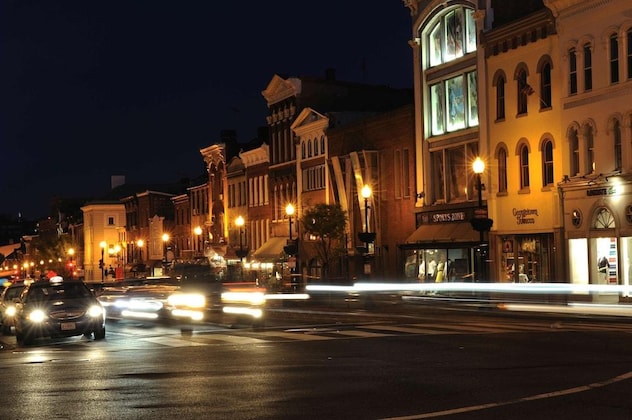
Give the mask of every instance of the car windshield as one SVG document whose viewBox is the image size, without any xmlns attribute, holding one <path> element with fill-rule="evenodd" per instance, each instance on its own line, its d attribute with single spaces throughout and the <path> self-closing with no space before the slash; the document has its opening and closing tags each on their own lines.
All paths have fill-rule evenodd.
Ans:
<svg viewBox="0 0 632 420">
<path fill-rule="evenodd" d="M 55 299 L 72 298 L 82 298 L 89 297 L 91 294 L 90 290 L 86 288 L 83 284 L 74 283 L 66 283 L 61 285 L 50 285 L 37 287 L 33 289 L 28 293 L 27 300 L 32 300 L 43 301 Z"/>
<path fill-rule="evenodd" d="M 5 297 L 5 300 L 12 300 L 15 298 L 19 297 L 21 293 L 24 288 L 23 286 L 19 287 L 11 287 L 7 289 Z"/>
</svg>

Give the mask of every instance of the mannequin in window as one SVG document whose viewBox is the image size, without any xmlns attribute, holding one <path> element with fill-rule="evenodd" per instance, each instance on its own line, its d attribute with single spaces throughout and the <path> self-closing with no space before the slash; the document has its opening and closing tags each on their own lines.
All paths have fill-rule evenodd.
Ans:
<svg viewBox="0 0 632 420">
<path fill-rule="evenodd" d="M 602 283 L 608 283 L 609 268 L 610 268 L 609 262 L 606 256 L 602 256 L 598 261 L 598 265 L 599 277 Z"/>
</svg>

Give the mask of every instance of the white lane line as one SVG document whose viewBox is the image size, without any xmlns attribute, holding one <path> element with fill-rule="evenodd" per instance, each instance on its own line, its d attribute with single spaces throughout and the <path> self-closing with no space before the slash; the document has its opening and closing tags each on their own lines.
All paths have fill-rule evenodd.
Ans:
<svg viewBox="0 0 632 420">
<path fill-rule="evenodd" d="M 530 401 L 552 398 L 588 391 L 594 389 L 603 387 L 632 378 L 632 372 L 628 372 L 610 379 L 581 386 L 552 392 L 544 393 L 512 400 L 466 407 L 457 408 L 453 409 L 407 416 L 385 418 L 381 420 L 411 420 L 433 418 L 463 413 L 476 411 Z"/>
</svg>

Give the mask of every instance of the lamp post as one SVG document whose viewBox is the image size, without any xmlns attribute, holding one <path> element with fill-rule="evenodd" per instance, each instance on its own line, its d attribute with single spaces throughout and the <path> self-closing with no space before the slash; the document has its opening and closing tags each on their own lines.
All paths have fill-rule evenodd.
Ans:
<svg viewBox="0 0 632 420">
<path fill-rule="evenodd" d="M 477 157 L 472 164 L 472 169 L 476 176 L 476 184 L 478 196 L 478 206 L 474 212 L 474 216 L 471 220 L 471 224 L 474 230 L 479 231 L 478 269 L 479 267 L 480 276 L 477 276 L 477 280 L 488 279 L 487 261 L 487 257 L 489 250 L 489 246 L 485 242 L 484 233 L 490 230 L 494 220 L 488 218 L 488 212 L 487 208 L 483 207 L 482 192 L 484 185 L 482 182 L 482 175 L 485 169 L 485 162 L 479 157 Z"/>
<path fill-rule="evenodd" d="M 243 282 L 243 274 L 244 270 L 243 263 L 243 258 L 248 254 L 248 250 L 243 248 L 243 228 L 245 221 L 243 217 L 240 214 L 235 221 L 236 226 L 238 226 L 239 230 L 239 250 L 237 251 L 237 255 L 240 259 L 241 275 L 241 279 Z"/>
<path fill-rule="evenodd" d="M 167 256 L 168 249 L 167 245 L 170 238 L 169 234 L 165 233 L 164 232 L 162 236 L 163 246 L 163 269 L 166 270 L 168 261 L 168 254 Z"/>
<path fill-rule="evenodd" d="M 74 271 L 73 257 L 75 252 L 74 248 L 69 248 L 67 252 L 68 252 L 69 258 L 69 277 L 72 281 L 73 277 Z"/>
<path fill-rule="evenodd" d="M 288 260 L 288 266 L 290 270 L 291 282 L 293 288 L 296 292 L 296 286 L 294 276 L 296 267 L 296 263 L 298 251 L 298 246 L 292 238 L 292 217 L 295 212 L 295 208 L 292 203 L 288 203 L 285 209 L 289 222 L 289 239 L 287 244 L 284 248 L 285 253 L 291 257 Z"/>
<path fill-rule="evenodd" d="M 370 253 L 369 252 L 369 244 L 374 242 L 376 236 L 376 232 L 369 232 L 369 221 L 368 214 L 370 207 L 368 204 L 368 200 L 372 195 L 372 191 L 369 185 L 364 185 L 361 190 L 361 195 L 364 200 L 364 227 L 363 232 L 358 233 L 359 238 L 365 245 L 366 254 Z"/>
<path fill-rule="evenodd" d="M 196 244 L 197 252 L 200 256 L 201 254 L 200 250 L 201 248 L 200 240 L 203 230 L 202 232 L 202 228 L 199 225 L 194 228 L 194 234 L 196 235 L 197 241 L 197 246 Z"/>
<path fill-rule="evenodd" d="M 139 263 L 142 264 L 143 262 L 142 247 L 143 249 L 144 244 L 144 240 L 142 239 L 138 239 L 136 243 L 139 249 Z"/>
<path fill-rule="evenodd" d="M 368 276 L 371 271 L 371 264 L 369 258 L 369 248 L 370 244 L 374 242 L 376 237 L 376 232 L 369 232 L 369 221 L 368 214 L 370 207 L 368 203 L 369 198 L 372 196 L 372 190 L 370 186 L 365 184 L 361 190 L 361 195 L 364 200 L 364 227 L 363 231 L 358 234 L 360 241 L 364 242 L 364 259 L 363 263 L 364 267 L 364 274 Z"/>
<path fill-rule="evenodd" d="M 106 241 L 102 241 L 100 242 L 101 254 L 101 258 L 99 264 L 100 270 L 101 268 L 101 281 L 102 285 L 103 285 L 105 278 L 105 260 L 104 262 L 105 249 L 107 245 Z"/>
<path fill-rule="evenodd" d="M 288 215 L 289 223 L 289 240 L 292 241 L 292 217 L 295 211 L 295 210 L 294 206 L 290 203 L 286 206 L 286 214 Z"/>
</svg>

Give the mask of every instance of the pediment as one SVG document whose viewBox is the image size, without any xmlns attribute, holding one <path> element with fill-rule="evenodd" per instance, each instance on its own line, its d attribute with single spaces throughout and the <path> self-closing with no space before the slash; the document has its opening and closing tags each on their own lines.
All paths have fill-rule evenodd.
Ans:
<svg viewBox="0 0 632 420">
<path fill-rule="evenodd" d="M 329 123 L 329 118 L 326 116 L 314 110 L 313 108 L 307 107 L 302 110 L 293 123 L 291 127 L 298 135 L 311 131 L 318 130 L 322 131 Z"/>
<path fill-rule="evenodd" d="M 290 97 L 297 96 L 301 93 L 301 80 L 297 78 L 284 78 L 275 73 L 268 85 L 267 85 L 266 89 L 261 92 L 267 102 L 268 106 L 279 102 Z"/>
</svg>

